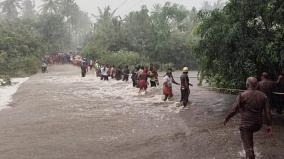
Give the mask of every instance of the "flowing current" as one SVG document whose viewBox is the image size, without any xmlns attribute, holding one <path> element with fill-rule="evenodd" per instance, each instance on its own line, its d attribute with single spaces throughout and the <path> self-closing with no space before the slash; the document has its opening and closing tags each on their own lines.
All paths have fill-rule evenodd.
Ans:
<svg viewBox="0 0 284 159">
<path fill-rule="evenodd" d="M 174 86 L 174 100 L 165 102 L 162 99 L 162 91 L 161 86 L 154 88 L 149 88 L 147 94 L 138 94 L 138 89 L 132 87 L 131 81 L 127 82 L 113 80 L 103 81 L 96 77 L 93 71 L 88 72 L 86 78 L 80 77 L 80 68 L 70 65 L 58 65 L 49 67 L 49 73 L 35 75 L 23 84 L 13 98 L 14 100 L 10 105 L 13 109 L 4 110 L 0 112 L 0 131 L 1 137 L 0 158 L 30 158 L 31 154 L 33 158 L 72 159 L 214 159 L 231 159 L 242 158 L 243 154 L 238 129 L 239 117 L 235 117 L 226 128 L 222 124 L 223 118 L 233 102 L 235 96 L 221 94 L 197 87 L 196 72 L 190 72 L 190 79 L 194 86 L 191 90 L 190 100 L 191 104 L 186 108 L 178 107 L 180 95 L 179 86 Z M 283 153 L 283 125 L 279 121 L 275 126 L 275 137 L 268 139 L 263 132 L 257 133 L 255 139 L 256 150 L 258 158 L 284 158 Z M 179 81 L 180 72 L 174 74 L 176 81 Z"/>
</svg>

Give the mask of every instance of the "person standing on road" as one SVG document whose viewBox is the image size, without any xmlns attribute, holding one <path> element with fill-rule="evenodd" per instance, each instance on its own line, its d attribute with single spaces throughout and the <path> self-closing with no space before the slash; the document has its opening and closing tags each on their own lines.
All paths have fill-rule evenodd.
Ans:
<svg viewBox="0 0 284 159">
<path fill-rule="evenodd" d="M 190 90 L 189 86 L 194 86 L 190 83 L 189 82 L 188 71 L 189 71 L 188 67 L 184 67 L 183 70 L 183 72 L 180 78 L 181 84 L 181 98 L 180 103 L 182 103 L 184 107 L 186 107 L 188 103 L 188 99 L 190 94 Z"/>
<path fill-rule="evenodd" d="M 265 120 L 267 125 L 266 132 L 270 135 L 272 134 L 271 121 L 271 112 L 269 104 L 269 101 L 266 95 L 262 92 L 257 90 L 258 84 L 257 79 L 253 77 L 249 77 L 246 82 L 247 90 L 244 92 L 238 95 L 234 104 L 231 110 L 224 120 L 224 125 L 226 126 L 229 120 L 233 117 L 238 113 L 242 114 L 241 115 L 240 133 L 244 149 L 246 153 L 246 159 L 255 159 L 254 149 L 253 134 L 261 129 L 263 122 L 263 114 L 264 112 Z"/>
</svg>

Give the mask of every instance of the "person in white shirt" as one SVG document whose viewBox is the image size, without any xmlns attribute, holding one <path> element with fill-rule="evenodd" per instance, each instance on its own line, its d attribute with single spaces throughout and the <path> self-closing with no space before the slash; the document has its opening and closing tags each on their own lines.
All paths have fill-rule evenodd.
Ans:
<svg viewBox="0 0 284 159">
<path fill-rule="evenodd" d="M 164 101 L 168 101 L 167 100 L 172 98 L 173 96 L 172 88 L 172 84 L 181 85 L 175 81 L 172 74 L 172 69 L 168 69 L 167 73 L 166 74 L 163 79 L 163 91 L 164 97 L 165 95 Z"/>
<path fill-rule="evenodd" d="M 108 71 L 109 69 L 104 65 L 101 69 L 101 80 L 109 81 L 108 80 Z"/>
</svg>

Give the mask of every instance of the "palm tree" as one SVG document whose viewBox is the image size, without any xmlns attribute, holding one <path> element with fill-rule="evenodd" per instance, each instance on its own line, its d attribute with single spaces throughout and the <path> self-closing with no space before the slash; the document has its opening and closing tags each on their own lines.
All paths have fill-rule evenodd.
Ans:
<svg viewBox="0 0 284 159">
<path fill-rule="evenodd" d="M 36 14 L 35 10 L 34 9 L 36 5 L 35 2 L 35 0 L 24 0 L 22 4 L 23 8 L 23 17 L 28 18 L 33 18 Z"/>
<path fill-rule="evenodd" d="M 42 14 L 55 14 L 59 12 L 59 2 L 56 0 L 42 0 L 43 2 L 42 6 L 41 4 L 41 8 L 40 10 Z"/>
<path fill-rule="evenodd" d="M 0 3 L 0 7 L 2 11 L 2 15 L 3 13 L 8 19 L 12 20 L 16 18 L 17 18 L 18 14 L 19 14 L 18 9 L 22 8 L 21 7 L 20 2 L 23 0 L 6 0 Z"/>
<path fill-rule="evenodd" d="M 78 10 L 78 7 L 76 3 L 75 4 L 75 0 L 60 0 L 60 12 L 63 13 L 61 14 L 67 18 L 67 19 L 71 17 L 74 11 L 74 10 Z"/>
</svg>

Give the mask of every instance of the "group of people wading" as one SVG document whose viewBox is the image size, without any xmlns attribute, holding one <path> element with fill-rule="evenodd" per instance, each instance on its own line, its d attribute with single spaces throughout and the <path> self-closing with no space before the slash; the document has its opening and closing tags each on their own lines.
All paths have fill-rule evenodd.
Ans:
<svg viewBox="0 0 284 159">
<path fill-rule="evenodd" d="M 272 125 L 271 108 L 272 105 L 276 107 L 278 113 L 282 113 L 282 111 L 284 100 L 284 75 L 280 74 L 275 82 L 271 80 L 268 73 L 263 72 L 261 76 L 261 81 L 259 81 L 254 77 L 249 77 L 246 82 L 247 89 L 238 95 L 230 111 L 223 122 L 226 126 L 231 118 L 240 112 L 241 118 L 241 123 L 239 127 L 241 138 L 247 159 L 255 159 L 253 136 L 253 134 L 261 129 L 263 124 L 267 124 L 265 130 L 270 136 L 272 133 L 271 123 Z M 93 62 L 93 60 L 84 59 L 80 62 L 82 77 L 86 77 L 86 72 L 94 67 L 96 71 L 97 76 L 102 80 L 108 81 L 110 78 L 118 80 L 128 81 L 130 76 L 131 76 L 133 87 L 139 88 L 139 93 L 147 91 L 148 86 L 155 87 L 159 86 L 159 78 L 157 66 L 150 65 L 149 69 L 145 66 L 137 66 L 130 72 L 129 68 L 127 65 L 123 67 L 116 67 L 113 65 L 101 65 L 97 62 Z M 185 66 L 180 77 L 180 83 L 176 82 L 174 78 L 172 69 L 168 69 L 162 80 L 163 88 L 164 101 L 170 100 L 173 96 L 173 84 L 179 85 L 181 93 L 181 103 L 185 108 L 187 105 L 190 92 L 190 86 L 194 86 L 189 81 L 189 77 L 188 75 L 189 69 Z"/>
<path fill-rule="evenodd" d="M 105 64 L 101 65 L 97 61 L 93 62 L 93 60 L 89 60 L 84 57 L 81 62 L 81 69 L 82 77 L 86 77 L 86 72 L 94 67 L 96 71 L 96 74 L 101 80 L 108 81 L 110 77 L 111 79 L 120 80 L 127 82 L 129 81 L 129 77 L 131 77 L 133 87 L 138 88 L 139 90 L 139 94 L 145 92 L 146 94 L 148 86 L 155 87 L 159 86 L 159 79 L 158 70 L 157 66 L 151 64 L 150 67 L 144 66 L 137 66 L 130 72 L 128 65 L 115 67 L 114 65 Z M 188 100 L 190 93 L 190 86 L 193 86 L 189 81 L 188 73 L 189 71 L 188 67 L 184 67 L 183 72 L 180 78 L 180 83 L 176 82 L 172 73 L 173 71 L 170 67 L 167 71 L 162 80 L 163 88 L 164 101 L 171 100 L 173 97 L 173 84 L 180 85 L 181 94 L 181 98 L 180 102 L 185 108 L 187 105 L 189 100 Z"/>
<path fill-rule="evenodd" d="M 271 106 L 276 105 L 278 113 L 282 113 L 283 100 L 284 96 L 284 78 L 283 74 L 279 74 L 277 81 L 273 81 L 269 79 L 269 73 L 263 72 L 261 76 L 261 81 L 259 81 L 254 77 L 249 77 L 246 82 L 247 90 L 243 92 L 238 95 L 234 104 L 231 110 L 224 120 L 224 125 L 227 125 L 228 121 L 239 112 L 241 115 L 240 133 L 243 145 L 246 155 L 246 159 L 255 159 L 254 146 L 253 138 L 253 134 L 261 129 L 264 121 L 266 125 L 266 131 L 268 135 L 272 135 L 272 130 L 271 126 L 272 122 L 271 111 Z"/>
<path fill-rule="evenodd" d="M 172 73 L 172 69 L 170 68 L 168 69 L 166 73 L 163 77 L 163 89 L 164 101 L 170 100 L 173 96 L 173 84 L 180 85 L 181 87 L 181 99 L 180 101 L 183 105 L 185 108 L 187 105 L 190 92 L 189 86 L 193 86 L 192 85 L 189 81 L 188 72 L 189 71 L 188 67 L 183 67 L 183 72 L 180 78 L 180 83 L 177 83 L 174 78 Z M 149 79 L 151 87 L 155 87 L 159 84 L 157 68 L 152 65 L 151 64 L 149 71 L 147 67 L 141 66 L 136 67 L 132 72 L 132 76 L 133 86 L 140 88 L 139 93 L 143 92 L 142 91 L 146 92 L 149 82 L 148 84 L 148 79 Z"/>
</svg>

